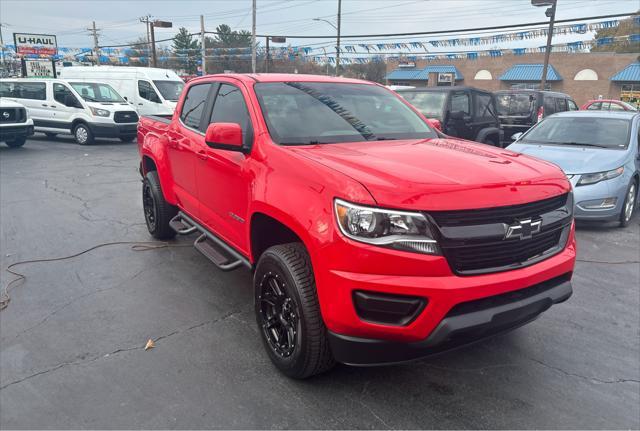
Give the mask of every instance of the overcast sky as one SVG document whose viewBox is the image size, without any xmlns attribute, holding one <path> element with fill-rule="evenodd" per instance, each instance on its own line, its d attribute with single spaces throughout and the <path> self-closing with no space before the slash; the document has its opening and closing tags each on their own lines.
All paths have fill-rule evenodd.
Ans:
<svg viewBox="0 0 640 431">
<path fill-rule="evenodd" d="M 5 43 L 12 43 L 12 32 L 26 32 L 56 34 L 59 47 L 89 47 L 93 45 L 93 39 L 86 30 L 94 19 L 100 30 L 100 45 L 113 45 L 131 42 L 145 34 L 145 27 L 138 18 L 149 13 L 153 18 L 173 21 L 174 29 L 157 29 L 156 39 L 173 37 L 178 27 L 184 26 L 193 32 L 199 31 L 199 15 L 205 15 L 205 28 L 212 31 L 220 24 L 228 24 L 234 29 L 251 30 L 251 0 L 27 0 L 0 0 L 0 17 Z M 545 21 L 544 8 L 531 7 L 530 0 L 342 0 L 342 35 L 442 30 Z M 312 19 L 323 18 L 335 22 L 338 0 L 258 0 L 257 33 L 279 35 L 334 35 L 335 31 L 329 24 Z M 557 19 L 631 12 L 638 9 L 639 0 L 558 0 Z M 288 39 L 294 45 L 333 43 L 331 39 Z M 574 35 L 554 40 L 554 43 L 590 38 L 590 34 L 583 37 Z M 526 47 L 544 45 L 543 41 L 527 41 Z M 433 38 L 415 36 L 407 39 L 425 41 Z M 392 42 L 383 39 L 377 43 Z M 352 40 L 354 44 L 365 42 Z M 508 45 L 492 47 L 514 47 Z"/>
</svg>

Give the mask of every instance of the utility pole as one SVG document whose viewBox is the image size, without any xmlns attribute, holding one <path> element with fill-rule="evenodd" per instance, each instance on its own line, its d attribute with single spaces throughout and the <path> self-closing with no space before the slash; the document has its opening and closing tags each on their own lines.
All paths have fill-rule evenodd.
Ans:
<svg viewBox="0 0 640 431">
<path fill-rule="evenodd" d="M 252 0 L 252 37 L 251 41 L 252 45 L 251 49 L 252 73 L 256 73 L 256 0 Z"/>
<path fill-rule="evenodd" d="M 340 58 L 340 44 L 341 22 L 341 4 L 342 0 L 338 0 L 338 4 L 337 25 L 337 36 L 336 59 L 336 76 L 339 76 Z"/>
<path fill-rule="evenodd" d="M 545 53 L 543 69 L 541 79 L 541 90 L 545 90 L 546 81 L 549 59 L 552 47 L 552 42 L 556 9 L 557 4 L 557 0 L 552 0 L 551 7 L 547 9 L 545 13 L 550 19 Z"/>
<path fill-rule="evenodd" d="M 265 37 L 266 41 L 266 48 L 265 67 L 265 73 L 267 73 L 269 72 L 269 68 L 270 50 L 269 44 L 270 40 L 270 37 L 268 36 Z"/>
<path fill-rule="evenodd" d="M 147 16 L 142 17 L 138 20 L 141 20 L 139 21 L 146 24 L 147 44 L 147 53 L 148 67 L 151 67 L 151 61 L 149 61 L 150 53 L 151 42 L 150 27 L 150 22 L 151 15 L 147 15 Z"/>
<path fill-rule="evenodd" d="M 0 70 L 0 77 L 4 75 L 5 69 L 5 64 L 4 45 L 2 31 L 3 24 L 1 22 L 0 25 L 0 45 L 1 53 L 0 51 L 1 60 L 2 70 Z"/>
<path fill-rule="evenodd" d="M 92 28 L 88 29 L 87 30 L 91 32 L 93 36 L 94 44 L 94 50 L 95 64 L 99 66 L 100 64 L 100 55 L 99 51 L 98 34 L 98 29 L 96 28 L 96 24 L 94 20 L 92 23 Z"/>
<path fill-rule="evenodd" d="M 205 39 L 205 35 L 204 16 L 202 15 L 200 16 L 201 32 L 201 50 L 202 64 L 201 66 L 202 76 L 206 75 L 206 56 Z"/>
</svg>

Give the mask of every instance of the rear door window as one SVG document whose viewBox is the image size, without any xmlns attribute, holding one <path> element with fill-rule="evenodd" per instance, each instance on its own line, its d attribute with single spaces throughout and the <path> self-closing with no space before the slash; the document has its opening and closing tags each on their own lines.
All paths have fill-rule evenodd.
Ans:
<svg viewBox="0 0 640 431">
<path fill-rule="evenodd" d="M 556 105 L 556 112 L 562 112 L 567 111 L 567 106 L 566 99 L 558 98 L 555 99 Z"/>
<path fill-rule="evenodd" d="M 602 102 L 595 102 L 588 106 L 587 110 L 600 110 L 602 105 Z"/>
<path fill-rule="evenodd" d="M 578 106 L 577 105 L 573 100 L 569 99 L 567 99 L 567 104 L 570 111 L 579 110 Z"/>
<path fill-rule="evenodd" d="M 468 93 L 462 92 L 454 92 L 451 96 L 451 107 L 450 112 L 456 112 L 460 111 L 468 115 L 470 114 L 470 98 Z"/>
<path fill-rule="evenodd" d="M 546 116 L 554 114 L 556 112 L 556 108 L 555 99 L 551 97 L 544 97 L 544 115 Z"/>
<path fill-rule="evenodd" d="M 483 93 L 474 93 L 474 114 L 476 119 L 481 120 L 493 120 L 495 113 L 493 112 L 493 108 L 492 99 L 491 95 Z"/>
<path fill-rule="evenodd" d="M 199 85 L 195 85 L 190 88 L 189 89 L 182 107 L 180 117 L 184 124 L 189 127 L 197 130 L 201 130 L 201 121 L 203 112 L 207 101 L 207 97 L 211 88 L 211 84 L 203 84 Z"/>
</svg>

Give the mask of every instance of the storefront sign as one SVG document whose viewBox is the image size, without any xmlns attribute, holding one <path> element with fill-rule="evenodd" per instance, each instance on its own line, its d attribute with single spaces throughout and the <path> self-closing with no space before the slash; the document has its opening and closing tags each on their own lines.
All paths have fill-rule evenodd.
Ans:
<svg viewBox="0 0 640 431">
<path fill-rule="evenodd" d="M 454 73 L 438 73 L 438 83 L 444 83 L 453 84 L 453 83 L 455 79 Z"/>
<path fill-rule="evenodd" d="M 54 78 L 56 77 L 54 60 L 49 59 L 37 59 L 33 60 L 29 59 L 23 59 L 23 76 L 29 78 Z"/>
<path fill-rule="evenodd" d="M 45 57 L 48 56 L 52 56 L 57 54 L 57 40 L 55 35 L 18 33 L 14 33 L 14 41 L 17 55 L 36 55 Z"/>
</svg>

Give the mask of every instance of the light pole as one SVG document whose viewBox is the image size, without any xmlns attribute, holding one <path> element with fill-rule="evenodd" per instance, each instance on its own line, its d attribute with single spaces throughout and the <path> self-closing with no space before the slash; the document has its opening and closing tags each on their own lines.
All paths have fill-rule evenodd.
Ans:
<svg viewBox="0 0 640 431">
<path fill-rule="evenodd" d="M 550 18 L 544 61 L 543 69 L 541 79 L 541 90 L 545 90 L 547 72 L 548 68 L 550 54 L 552 46 L 552 41 L 556 9 L 557 4 L 557 0 L 531 0 L 531 4 L 534 6 L 551 6 L 545 11 L 545 15 Z"/>
<path fill-rule="evenodd" d="M 314 18 L 313 21 L 321 21 L 326 23 L 333 27 L 336 30 L 337 34 L 336 58 L 336 70 L 335 75 L 338 76 L 339 74 L 340 52 L 340 6 L 341 2 L 339 1 L 338 26 L 337 26 L 330 21 L 325 19 L 319 18 Z"/>
</svg>

